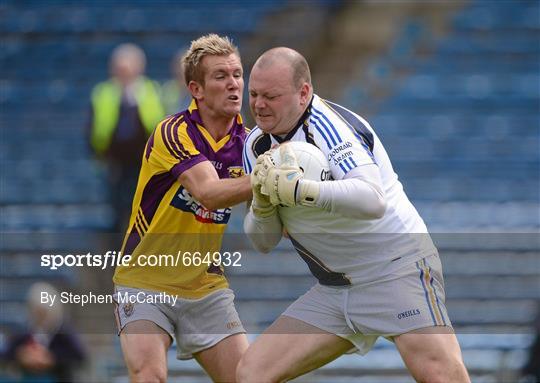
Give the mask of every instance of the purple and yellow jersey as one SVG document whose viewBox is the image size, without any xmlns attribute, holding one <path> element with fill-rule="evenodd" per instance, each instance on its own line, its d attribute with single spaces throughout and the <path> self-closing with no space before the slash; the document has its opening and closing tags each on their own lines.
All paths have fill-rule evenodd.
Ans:
<svg viewBox="0 0 540 383">
<path fill-rule="evenodd" d="M 202 161 L 211 161 L 220 178 L 235 178 L 243 175 L 242 160 L 242 150 L 246 135 L 241 116 L 237 116 L 235 122 L 228 135 L 217 143 L 203 126 L 197 107 L 193 99 L 188 110 L 173 115 L 160 122 L 149 139 L 144 150 L 138 184 L 134 197 L 129 225 L 122 247 L 122 255 L 131 254 L 130 266 L 117 266 L 113 280 L 115 284 L 164 292 L 186 298 L 200 298 L 218 289 L 228 286 L 221 267 L 205 262 L 197 266 L 189 265 L 189 255 L 199 251 L 201 258 L 220 251 L 223 233 L 231 213 L 231 208 L 208 210 L 189 193 L 177 179 L 182 173 Z M 148 255 L 157 255 L 163 264 L 154 266 L 147 266 Z M 158 255 L 172 255 L 168 261 Z"/>
</svg>

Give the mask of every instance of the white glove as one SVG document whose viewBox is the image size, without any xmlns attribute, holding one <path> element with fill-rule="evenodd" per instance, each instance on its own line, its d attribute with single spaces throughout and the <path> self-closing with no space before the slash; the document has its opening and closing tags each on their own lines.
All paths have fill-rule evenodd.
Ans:
<svg viewBox="0 0 540 383">
<path fill-rule="evenodd" d="M 270 201 L 269 197 L 260 192 L 263 185 L 259 182 L 259 177 L 266 177 L 267 172 L 270 167 L 274 166 L 272 158 L 272 151 L 268 151 L 258 157 L 255 165 L 253 171 L 250 176 L 253 198 L 251 208 L 255 217 L 266 218 L 276 213 L 276 207 Z"/>
<path fill-rule="evenodd" d="M 265 186 L 263 180 L 265 180 L 270 169 L 275 167 L 275 163 L 272 157 L 276 149 L 271 149 L 258 156 L 252 174 L 258 179 L 254 182 L 260 186 L 259 188 L 262 193 L 266 196 L 268 196 L 268 192 L 266 191 Z M 253 187 L 253 181 L 252 184 Z"/>
<path fill-rule="evenodd" d="M 279 147 L 280 163 L 279 167 L 274 166 L 267 164 L 265 170 L 258 173 L 257 177 L 262 186 L 261 192 L 268 195 L 270 202 L 274 205 L 295 206 L 298 204 L 306 206 L 315 206 L 319 195 L 319 187 L 318 182 L 303 179 L 303 173 L 299 167 L 297 161 L 295 154 L 291 147 L 287 144 L 283 144 Z"/>
</svg>

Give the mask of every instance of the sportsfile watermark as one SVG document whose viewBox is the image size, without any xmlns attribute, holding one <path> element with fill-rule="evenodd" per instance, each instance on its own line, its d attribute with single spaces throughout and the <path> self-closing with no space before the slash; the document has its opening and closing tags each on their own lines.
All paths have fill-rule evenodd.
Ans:
<svg viewBox="0 0 540 383">
<path fill-rule="evenodd" d="M 528 337 L 533 334 L 540 293 L 537 287 L 540 274 L 540 241 L 538 233 L 456 233 L 412 234 L 302 233 L 290 236 L 303 247 L 295 248 L 289 239 L 285 239 L 268 254 L 261 254 L 253 248 L 244 234 L 225 234 L 221 242 L 217 235 L 186 234 L 182 235 L 154 235 L 151 243 L 133 250 L 131 257 L 119 252 L 123 235 L 98 235 L 94 233 L 7 233 L 0 239 L 0 261 L 6 272 L 0 283 L 0 288 L 19 302 L 5 301 L 1 304 L 0 316 L 6 321 L 18 321 L 24 326 L 24 316 L 14 316 L 12 307 L 19 307 L 24 300 L 24 293 L 37 278 L 19 278 L 29 272 L 54 285 L 57 291 L 44 294 L 47 290 L 41 288 L 37 298 L 52 309 L 64 305 L 70 314 L 82 319 L 80 325 L 84 333 L 117 334 L 112 315 L 96 318 L 96 305 L 108 305 L 120 314 L 138 315 L 147 304 L 162 303 L 170 307 L 174 304 L 174 296 L 188 301 L 201 298 L 188 296 L 185 289 L 166 288 L 173 278 L 182 277 L 185 265 L 202 264 L 192 273 L 212 278 L 207 285 L 209 294 L 225 289 L 225 282 L 235 295 L 235 306 L 244 327 L 249 333 L 261 333 L 292 304 L 319 283 L 317 278 L 334 283 L 342 281 L 341 272 L 354 284 L 361 276 L 376 279 L 357 288 L 363 295 L 351 294 L 349 304 L 360 304 L 367 294 L 393 308 L 385 314 L 396 326 L 425 319 L 430 323 L 442 320 L 452 324 L 456 333 Z M 116 266 L 158 283 L 145 294 L 134 291 L 116 298 L 114 294 L 125 290 L 114 290 L 113 273 Z M 440 266 L 431 257 L 424 263 L 412 258 L 412 268 L 408 267 L 407 254 L 415 254 L 401 243 L 411 243 L 416 246 L 429 244 L 428 237 L 432 239 L 440 258 Z M 395 283 L 379 277 L 382 273 L 407 277 L 408 289 L 399 288 L 399 298 L 391 285 L 379 295 L 378 284 Z M 220 263 L 234 267 L 223 267 L 224 282 L 213 262 Z M 417 299 L 410 302 L 402 298 L 409 288 Z M 363 316 L 352 316 L 352 323 L 362 323 Z M 441 266 L 444 286 L 435 273 Z M 355 270 L 354 259 L 366 267 Z M 333 269 L 347 260 L 347 268 Z M 339 287 L 332 288 L 342 293 L 349 288 Z M 160 265 L 173 266 L 153 269 L 150 265 Z M 207 331 L 220 333 L 224 329 L 216 328 Z M 137 271 L 139 264 L 146 265 Z"/>
<path fill-rule="evenodd" d="M 197 251 L 193 252 L 179 250 L 176 254 L 138 254 L 136 257 L 129 254 L 123 254 L 119 251 L 108 251 L 104 254 L 94 254 L 89 252 L 85 254 L 45 254 L 41 255 L 41 266 L 54 270 L 65 267 L 92 267 L 104 269 L 108 267 L 177 267 L 181 266 L 188 267 L 192 266 L 197 267 L 203 265 L 209 266 L 241 267 L 242 254 L 238 251 L 230 252 L 226 251 L 204 252 Z"/>
<path fill-rule="evenodd" d="M 119 304 L 154 304 L 156 303 L 167 304 L 171 306 L 175 306 L 179 298 L 177 295 L 167 294 L 166 292 L 150 293 L 144 291 L 140 291 L 131 293 L 127 291 L 117 292 L 114 294 L 101 294 L 90 291 L 82 294 L 78 294 L 70 291 L 61 291 L 56 294 L 45 291 L 40 291 L 40 303 L 52 308 L 55 304 L 74 304 L 83 307 L 90 304 L 110 304 L 114 303 Z"/>
</svg>

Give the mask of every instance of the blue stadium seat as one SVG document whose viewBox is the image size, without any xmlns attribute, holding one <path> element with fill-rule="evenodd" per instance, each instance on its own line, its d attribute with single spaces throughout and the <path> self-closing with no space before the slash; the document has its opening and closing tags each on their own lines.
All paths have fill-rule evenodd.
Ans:
<svg viewBox="0 0 540 383">
<path fill-rule="evenodd" d="M 540 48 L 535 42 L 536 38 L 532 37 L 522 38 L 517 40 L 509 36 L 505 39 L 499 39 L 499 41 L 478 41 L 462 38 L 457 38 L 445 41 L 439 47 L 439 54 L 444 55 L 470 55 L 493 54 L 537 54 L 540 52 Z"/>
<path fill-rule="evenodd" d="M 4 326 L 11 327 L 17 327 L 24 328 L 26 320 L 27 308 L 25 303 L 19 302 L 2 302 L 2 309 L 0 312 L 0 321 Z"/>
<path fill-rule="evenodd" d="M 0 223 L 0 229 L 6 232 L 15 232 L 23 230 L 34 231 L 57 231 L 104 230 L 110 227 L 112 219 L 112 215 L 109 207 L 101 205 L 94 206 L 92 205 L 68 205 L 59 207 L 54 205 L 26 206 L 13 205 L 0 208 L 3 220 Z"/>
<path fill-rule="evenodd" d="M 480 326 L 484 324 L 489 325 L 522 325 L 529 324 L 532 318 L 536 315 L 537 307 L 535 300 L 503 300 L 499 299 L 485 300 L 463 299 L 465 300 L 455 299 L 447 301 L 447 308 L 453 323 L 463 325 L 475 325 Z"/>
<path fill-rule="evenodd" d="M 501 2 L 495 7 L 491 7 L 487 4 L 479 2 L 474 2 L 472 7 L 468 11 L 458 14 L 454 19 L 454 28 L 462 30 L 478 30 L 483 31 L 495 29 L 507 30 L 512 29 L 522 29 L 527 28 L 539 30 L 540 26 L 540 18 L 539 14 L 540 10 L 537 2 L 532 2 L 528 3 L 524 2 Z"/>
</svg>

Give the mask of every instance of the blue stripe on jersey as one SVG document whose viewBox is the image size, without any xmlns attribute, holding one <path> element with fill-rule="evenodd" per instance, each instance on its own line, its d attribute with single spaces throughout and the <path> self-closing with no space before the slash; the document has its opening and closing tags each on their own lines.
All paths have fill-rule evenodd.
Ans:
<svg viewBox="0 0 540 383">
<path fill-rule="evenodd" d="M 342 163 L 339 163 L 340 168 L 341 168 L 346 175 L 347 171 Z"/>
<path fill-rule="evenodd" d="M 373 153 L 374 141 L 374 136 L 361 119 L 360 119 L 347 109 L 337 104 L 331 102 L 327 100 L 323 100 L 323 102 L 329 105 L 330 109 L 334 111 L 338 116 L 344 120 L 357 139 L 359 140 L 361 144 L 368 153 L 374 162 L 376 163 Z"/>
<path fill-rule="evenodd" d="M 356 167 L 352 165 L 352 158 L 349 158 L 345 159 L 345 162 L 349 168 L 349 171 Z"/>
<path fill-rule="evenodd" d="M 332 146 L 328 140 L 328 139 L 321 129 L 318 125 L 315 119 L 310 119 L 310 123 L 311 121 L 314 125 L 316 129 L 321 135 L 325 141 L 328 147 L 328 149 L 332 149 Z"/>
<path fill-rule="evenodd" d="M 319 115 L 323 118 L 333 131 L 335 134 L 337 138 L 337 140 L 340 144 L 342 141 L 342 140 L 333 124 L 330 121 L 327 117 L 326 115 L 325 115 L 321 112 L 313 107 L 312 108 L 313 112 L 317 115 Z"/>
<path fill-rule="evenodd" d="M 323 100 L 324 103 L 329 104 L 330 109 L 334 110 L 340 117 L 348 123 L 351 129 L 357 134 L 364 138 L 363 142 L 367 141 L 368 147 L 372 150 L 374 143 L 374 136 L 361 119 L 356 116 L 349 110 L 335 103 L 331 102 L 327 100 Z"/>
<path fill-rule="evenodd" d="M 363 140 L 361 140 L 364 147 L 367 151 L 372 160 L 376 163 L 377 163 L 375 159 L 374 154 L 370 151 L 368 146 L 365 144 Z"/>
<path fill-rule="evenodd" d="M 352 128 L 351 129 L 355 136 L 361 144 L 362 147 L 366 150 L 368 154 L 374 162 L 376 162 L 373 154 L 369 147 L 364 140 L 361 135 Z"/>
<path fill-rule="evenodd" d="M 366 150 L 368 154 L 375 163 L 376 163 L 374 156 L 368 145 L 366 143 L 360 134 L 358 134 L 355 130 L 351 128 L 361 144 L 362 147 Z"/>
<path fill-rule="evenodd" d="M 343 163 L 347 170 L 347 172 L 351 170 L 349 163 L 348 164 L 347 159 L 346 159 L 342 161 L 344 162 Z"/>
<path fill-rule="evenodd" d="M 336 140 L 329 129 L 320 118 L 314 115 L 310 116 L 315 120 L 317 125 L 324 130 L 330 139 L 332 141 L 333 145 L 332 147 L 337 145 L 337 141 Z"/>
<path fill-rule="evenodd" d="M 353 168 L 359 167 L 358 166 L 355 162 L 353 158 L 350 158 L 351 161 L 353 165 Z"/>
</svg>

